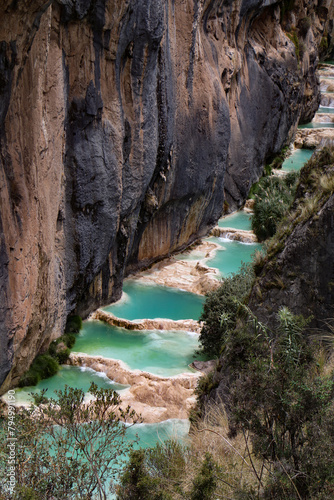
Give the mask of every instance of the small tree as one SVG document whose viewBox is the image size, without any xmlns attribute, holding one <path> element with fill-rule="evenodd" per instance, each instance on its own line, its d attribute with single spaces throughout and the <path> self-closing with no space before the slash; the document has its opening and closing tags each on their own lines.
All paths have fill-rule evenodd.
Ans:
<svg viewBox="0 0 334 500">
<path fill-rule="evenodd" d="M 92 383 L 89 390 L 94 399 L 88 403 L 84 404 L 84 392 L 80 389 L 75 389 L 65 386 L 65 390 L 55 391 L 58 397 L 47 400 L 44 392 L 40 395 L 34 395 L 35 403 L 28 409 L 19 409 L 15 418 L 17 442 L 16 449 L 16 480 L 18 486 L 14 498 L 24 498 L 28 492 L 36 494 L 36 498 L 86 499 L 90 498 L 107 499 L 108 484 L 115 475 L 120 464 L 134 444 L 126 441 L 126 429 L 125 422 L 135 423 L 140 417 L 128 407 L 124 410 L 120 407 L 121 401 L 119 395 L 111 389 L 99 389 L 96 384 Z M 1 447 L 2 463 L 0 471 L 3 480 L 0 492 L 4 492 L 6 453 L 6 432 L 1 432 Z"/>
</svg>

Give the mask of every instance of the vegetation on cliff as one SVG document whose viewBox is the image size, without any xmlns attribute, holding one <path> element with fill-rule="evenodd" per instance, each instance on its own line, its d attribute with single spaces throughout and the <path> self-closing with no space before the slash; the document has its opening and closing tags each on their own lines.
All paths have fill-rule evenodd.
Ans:
<svg viewBox="0 0 334 500">
<path fill-rule="evenodd" d="M 68 318 L 65 329 L 65 333 L 60 337 L 52 342 L 51 343 L 46 353 L 38 355 L 33 361 L 27 372 L 22 375 L 19 382 L 19 387 L 32 386 L 37 385 L 39 381 L 50 377 L 54 375 L 58 372 L 60 364 L 65 364 L 70 354 L 70 349 L 74 346 L 76 338 L 75 335 L 79 332 L 82 327 L 82 320 L 79 316 L 73 315 Z"/>
<path fill-rule="evenodd" d="M 250 292 L 255 276 L 251 265 L 243 265 L 239 273 L 226 278 L 218 289 L 209 293 L 205 302 L 200 320 L 204 322 L 199 339 L 203 352 L 212 357 L 219 356 L 227 341 L 230 334 L 236 327 L 237 313 L 240 302 L 245 301 Z"/>
<path fill-rule="evenodd" d="M 298 172 L 292 172 L 283 177 L 272 176 L 264 177 L 254 186 L 252 194 L 254 201 L 254 214 L 252 218 L 252 228 L 256 235 L 259 241 L 263 241 L 273 236 L 276 232 L 278 225 L 285 216 L 293 201 L 299 177 Z"/>
</svg>

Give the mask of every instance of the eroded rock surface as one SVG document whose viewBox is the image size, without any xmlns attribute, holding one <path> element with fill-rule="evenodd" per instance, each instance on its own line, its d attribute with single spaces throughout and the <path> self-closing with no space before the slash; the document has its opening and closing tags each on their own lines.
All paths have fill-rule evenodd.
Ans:
<svg viewBox="0 0 334 500">
<path fill-rule="evenodd" d="M 0 381 L 3 391 L 16 384 L 37 353 L 43 351 L 50 341 L 62 333 L 67 315 L 74 311 L 86 317 L 96 307 L 120 298 L 123 276 L 187 246 L 210 229 L 222 213 L 224 196 L 231 207 L 241 205 L 251 185 L 260 175 L 265 159 L 278 151 L 300 121 L 309 121 L 318 105 L 318 82 L 315 72 L 318 48 L 325 29 L 330 35 L 333 2 L 329 1 L 319 10 L 317 0 L 296 0 L 294 9 L 282 17 L 278 0 L 188 0 L 180 2 L 169 0 L 31 0 L 3 0 L 0 7 L 0 301 Z M 306 15 L 312 19 L 311 28 L 299 35 L 305 49 L 301 56 L 287 35 Z"/>
<path fill-rule="evenodd" d="M 100 320 L 110 325 L 124 328 L 128 330 L 174 330 L 188 331 L 200 333 L 201 328 L 200 323 L 192 319 L 180 320 L 173 320 L 161 318 L 157 319 L 145 319 L 133 321 L 117 317 L 110 313 L 108 313 L 99 309 L 91 315 L 91 319 Z"/>
<path fill-rule="evenodd" d="M 69 364 L 76 366 L 84 366 L 92 368 L 96 371 L 105 373 L 110 379 L 118 383 L 131 386 L 128 390 L 122 391 L 121 398 L 124 405 L 130 405 L 137 413 L 141 414 L 145 423 L 153 423 L 162 421 L 171 418 L 187 419 L 190 411 L 194 406 L 196 401 L 194 394 L 198 379 L 203 374 L 199 372 L 195 373 L 183 374 L 172 377 L 161 377 L 145 372 L 138 370 L 129 370 L 124 364 L 119 361 L 101 357 L 90 356 L 82 353 L 71 353 L 69 360 Z"/>
<path fill-rule="evenodd" d="M 224 237 L 229 239 L 246 243 L 254 243 L 258 241 L 256 236 L 254 232 L 250 230 L 243 230 L 232 228 L 224 227 L 224 228 L 217 226 L 210 231 L 210 236 L 220 237 Z"/>
<path fill-rule="evenodd" d="M 296 134 L 294 143 L 297 148 L 317 149 L 323 146 L 328 145 L 334 144 L 334 129 L 328 128 L 321 128 L 319 129 L 299 129 Z"/>
<path fill-rule="evenodd" d="M 171 257 L 154 264 L 147 270 L 137 273 L 133 279 L 142 282 L 161 285 L 175 288 L 179 288 L 199 295 L 203 295 L 220 287 L 220 275 L 217 269 L 208 267 L 200 262 L 205 258 L 211 257 L 220 247 L 217 243 L 206 241 L 192 245 L 192 249 L 181 254 L 177 258 Z M 188 260 L 186 259 L 190 253 L 194 260 Z M 184 254 L 185 260 L 181 259 Z"/>
<path fill-rule="evenodd" d="M 333 154 L 321 153 L 322 158 L 326 158 L 320 166 L 314 166 L 315 159 L 301 171 L 301 180 L 298 187 L 295 205 L 296 209 L 292 214 L 288 223 L 280 229 L 272 246 L 265 264 L 255 283 L 250 297 L 249 306 L 260 321 L 268 324 L 271 328 L 275 325 L 277 312 L 281 307 L 286 306 L 295 314 L 301 314 L 312 321 L 308 326 L 326 330 L 326 321 L 333 319 L 334 307 L 334 217 L 334 175 Z"/>
</svg>

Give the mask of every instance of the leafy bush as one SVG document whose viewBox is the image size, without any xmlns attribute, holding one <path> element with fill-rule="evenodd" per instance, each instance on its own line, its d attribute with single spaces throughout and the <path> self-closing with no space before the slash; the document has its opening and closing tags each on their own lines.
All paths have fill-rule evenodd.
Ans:
<svg viewBox="0 0 334 500">
<path fill-rule="evenodd" d="M 182 447 L 177 443 L 160 444 L 150 450 L 135 452 L 131 458 L 118 490 L 118 499 L 192 500 L 221 498 L 277 500 L 326 499 L 332 498 L 334 490 L 333 472 L 334 454 L 334 410 L 333 406 L 334 386 L 333 374 L 319 370 L 316 346 L 311 343 L 305 333 L 307 322 L 302 316 L 295 316 L 285 307 L 281 308 L 277 316 L 276 326 L 270 328 L 259 322 L 246 305 L 239 304 L 237 328 L 226 338 L 225 347 L 220 363 L 227 386 L 227 412 L 221 402 L 216 401 L 215 406 L 210 404 L 202 422 L 193 425 L 189 448 Z"/>
<path fill-rule="evenodd" d="M 276 233 L 278 225 L 285 215 L 291 204 L 294 198 L 298 179 L 298 173 L 288 173 L 284 178 L 274 177 L 265 177 L 261 179 L 257 185 L 254 196 L 254 214 L 252 220 L 252 228 L 260 242 L 272 236 Z"/>
<path fill-rule="evenodd" d="M 58 351 L 56 354 L 56 359 L 59 364 L 65 364 L 68 359 L 70 355 L 70 350 L 69 348 L 65 348 L 65 349 L 58 350 Z"/>
<path fill-rule="evenodd" d="M 235 351 L 236 337 L 240 337 L 240 332 L 236 332 L 228 346 L 222 363 L 235 373 L 230 389 L 230 400 L 231 422 L 234 429 L 249 433 L 249 438 L 254 456 L 263 461 L 262 467 L 269 471 L 268 480 L 264 486 L 265 498 L 312 498 L 321 492 L 332 479 L 329 463 L 334 459 L 334 437 L 333 418 L 333 403 L 334 384 L 333 377 L 321 376 L 317 370 L 315 347 L 309 343 L 304 332 L 306 322 L 301 316 L 295 316 L 286 308 L 282 308 L 278 315 L 278 328 L 272 331 L 252 318 L 253 330 L 247 327 L 242 344 L 244 363 L 236 362 Z M 327 448 L 331 446 L 330 458 L 320 451 L 328 439 Z M 248 342 L 244 341 L 248 334 Z M 318 445 L 322 438 L 322 446 Z"/>
<path fill-rule="evenodd" d="M 72 333 L 66 333 L 61 337 L 59 338 L 61 339 L 60 341 L 65 343 L 68 348 L 71 349 L 74 345 L 76 340 L 76 336 Z"/>
<path fill-rule="evenodd" d="M 19 387 L 33 386 L 37 385 L 40 380 L 40 378 L 36 372 L 34 372 L 30 369 L 21 376 L 19 383 Z"/>
<path fill-rule="evenodd" d="M 66 333 L 51 343 L 46 353 L 42 355 L 37 356 L 27 372 L 23 374 L 19 382 L 19 387 L 32 386 L 37 385 L 40 380 L 53 376 L 59 370 L 59 364 L 65 364 L 70 354 L 70 349 L 75 345 L 76 338 L 74 333 L 78 333 L 82 327 L 82 319 L 78 316 L 70 316 L 66 326 Z"/>
<path fill-rule="evenodd" d="M 200 320 L 204 322 L 200 335 L 199 341 L 204 353 L 210 356 L 218 356 L 226 343 L 230 333 L 235 328 L 238 308 L 239 308 L 239 302 L 243 302 L 250 292 L 254 277 L 253 267 L 250 264 L 242 266 L 239 273 L 225 279 L 221 286 L 215 291 L 209 293 L 206 299 Z"/>
<path fill-rule="evenodd" d="M 191 500 L 212 500 L 214 492 L 217 486 L 217 464 L 214 462 L 210 453 L 206 453 L 202 466 L 198 475 L 194 478 L 193 482 L 193 486 L 190 497 Z"/>
<path fill-rule="evenodd" d="M 301 56 L 300 51 L 300 42 L 298 36 L 298 35 L 295 29 L 294 29 L 289 33 L 287 33 L 288 38 L 292 41 L 295 47 L 295 52 L 297 60 L 299 61 Z"/>
<path fill-rule="evenodd" d="M 53 357 L 48 354 L 44 354 L 36 357 L 28 371 L 22 376 L 20 380 L 19 385 L 21 387 L 32 385 L 36 385 L 39 381 L 50 377 L 57 373 L 59 366 L 57 361 Z"/>
<path fill-rule="evenodd" d="M 299 32 L 302 37 L 305 37 L 307 34 L 310 28 L 312 23 L 310 17 L 305 17 L 299 21 L 298 26 Z"/>
</svg>

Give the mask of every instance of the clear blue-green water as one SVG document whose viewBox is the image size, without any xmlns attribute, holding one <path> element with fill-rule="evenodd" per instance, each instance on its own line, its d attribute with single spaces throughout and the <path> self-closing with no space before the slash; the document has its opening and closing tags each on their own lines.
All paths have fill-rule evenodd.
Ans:
<svg viewBox="0 0 334 500">
<path fill-rule="evenodd" d="M 221 246 L 221 249 L 218 249 L 213 257 L 207 260 L 206 263 L 209 267 L 214 267 L 218 269 L 223 277 L 228 276 L 239 271 L 242 262 L 247 263 L 252 260 L 252 254 L 257 250 L 261 250 L 262 245 L 258 243 L 250 244 L 243 243 L 222 238 L 215 238 L 213 237 L 208 239 L 208 241 L 213 241 Z"/>
<path fill-rule="evenodd" d="M 282 170 L 285 171 L 289 172 L 294 171 L 299 171 L 304 165 L 311 157 L 314 151 L 310 149 L 297 149 L 283 162 L 282 166 Z"/>
<path fill-rule="evenodd" d="M 177 419 L 172 419 L 154 424 L 136 424 L 127 430 L 127 439 L 130 441 L 134 439 L 137 433 L 140 439 L 139 445 L 135 446 L 135 448 L 144 448 L 153 447 L 157 442 L 169 439 L 175 439 L 182 440 L 186 438 L 188 434 L 190 425 L 189 420 Z"/>
<path fill-rule="evenodd" d="M 111 326 L 99 321 L 85 321 L 74 347 L 74 351 L 88 354 L 94 356 L 101 356 L 121 360 L 131 369 L 137 369 L 149 372 L 164 377 L 177 375 L 184 372 L 194 372 L 187 366 L 195 359 L 200 359 L 194 352 L 199 347 L 197 334 L 178 331 L 161 331 L 157 330 L 147 331 L 128 331 L 124 329 Z"/>
<path fill-rule="evenodd" d="M 326 113 L 333 114 L 334 112 L 334 107 L 331 107 L 319 106 L 318 111 L 316 112 L 321 113 Z"/>
<path fill-rule="evenodd" d="M 310 122 L 310 123 L 298 126 L 299 129 L 320 128 L 334 128 L 334 123 L 324 123 Z"/>
<path fill-rule="evenodd" d="M 66 384 L 71 387 L 81 389 L 87 394 L 91 383 L 92 382 L 96 383 L 100 388 L 108 388 L 116 391 L 120 391 L 128 386 L 117 384 L 109 379 L 104 373 L 97 372 L 89 368 L 69 366 L 60 366 L 59 372 L 55 375 L 45 380 L 40 381 L 36 386 L 32 386 L 16 389 L 15 390 L 15 404 L 26 404 L 32 401 L 32 397 L 28 394 L 32 392 L 40 394 L 43 389 L 48 389 L 45 396 L 57 398 L 55 390 L 63 390 Z M 6 395 L 4 397 L 6 400 Z"/>
<path fill-rule="evenodd" d="M 248 213 L 242 210 L 236 212 L 226 216 L 222 218 L 218 221 L 218 226 L 223 228 L 228 227 L 243 230 L 251 230 L 251 214 Z"/>
<path fill-rule="evenodd" d="M 175 320 L 184 319 L 198 319 L 200 315 L 205 298 L 189 292 L 183 291 L 157 285 L 148 285 L 129 280 L 125 282 L 123 289 L 123 295 L 121 300 L 102 309 L 119 317 L 131 320 L 142 319 L 167 318 Z"/>
</svg>

